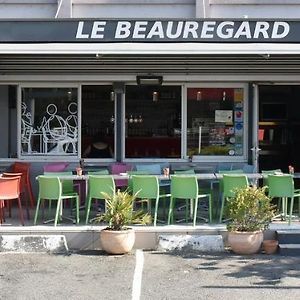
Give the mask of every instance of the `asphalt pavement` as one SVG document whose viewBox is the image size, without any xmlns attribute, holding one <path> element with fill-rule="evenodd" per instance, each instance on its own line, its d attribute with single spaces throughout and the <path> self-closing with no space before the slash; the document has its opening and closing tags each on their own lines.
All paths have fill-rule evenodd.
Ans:
<svg viewBox="0 0 300 300">
<path fill-rule="evenodd" d="M 240 256 L 229 253 L 215 254 L 184 253 L 180 252 L 176 253 L 142 252 L 143 260 L 141 264 L 141 276 L 134 276 L 138 262 L 135 251 L 128 255 L 116 256 L 109 256 L 99 251 L 74 253 L 70 255 L 30 254 L 22 254 L 0 253 L 0 286 L 1 290 L 0 299 L 11 300 L 28 299 L 32 300 L 39 299 L 101 299 L 109 300 L 144 299 L 208 299 L 221 300 L 249 299 L 253 300 L 260 299 L 300 299 L 300 257 L 284 257 L 277 255 L 270 256 L 261 254 L 250 256 Z M 133 298 L 133 291 L 138 280 L 141 280 L 140 289 L 136 289 L 141 296 Z"/>
</svg>

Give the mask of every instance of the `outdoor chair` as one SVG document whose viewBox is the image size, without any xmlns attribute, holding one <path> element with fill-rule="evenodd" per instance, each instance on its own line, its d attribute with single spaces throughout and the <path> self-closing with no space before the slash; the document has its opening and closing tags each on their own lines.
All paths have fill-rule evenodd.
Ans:
<svg viewBox="0 0 300 300">
<path fill-rule="evenodd" d="M 60 172 L 65 171 L 65 170 L 69 165 L 69 163 L 65 162 L 54 162 L 56 163 L 51 163 L 44 165 L 43 169 L 45 173 L 46 172 Z"/>
<path fill-rule="evenodd" d="M 91 207 L 92 200 L 105 200 L 105 197 L 103 193 L 109 194 L 110 195 L 114 193 L 115 193 L 115 183 L 112 175 L 89 175 L 88 186 L 88 194 L 86 202 L 86 218 L 85 223 L 88 224 Z"/>
<path fill-rule="evenodd" d="M 269 197 L 273 198 L 277 198 L 281 199 L 282 209 L 282 213 L 280 214 L 281 218 L 285 220 L 287 216 L 288 204 L 288 199 L 291 199 L 290 203 L 289 222 L 288 220 L 290 226 L 293 212 L 294 198 L 298 198 L 298 217 L 300 214 L 300 189 L 294 189 L 294 183 L 293 176 L 288 174 L 283 174 L 281 175 L 268 175 L 268 186 L 269 188 L 268 193 Z"/>
<path fill-rule="evenodd" d="M 171 175 L 171 197 L 169 209 L 168 220 L 168 224 L 174 223 L 174 208 L 176 199 L 186 199 L 186 204 L 185 219 L 188 223 L 188 214 L 189 200 L 191 203 L 191 208 L 193 220 L 193 226 L 196 225 L 198 205 L 198 200 L 204 198 L 208 198 L 208 210 L 209 214 L 208 219 L 210 223 L 212 219 L 212 203 L 211 194 L 199 194 L 199 190 L 197 178 L 196 176 L 189 176 Z M 194 200 L 194 204 L 192 203 Z"/>
<path fill-rule="evenodd" d="M 133 175 L 132 178 L 132 182 L 133 194 L 137 194 L 137 198 L 147 200 L 148 213 L 151 214 L 151 200 L 155 200 L 154 218 L 154 222 L 153 223 L 155 227 L 157 224 L 157 218 L 159 202 L 160 199 L 170 197 L 170 194 L 160 194 L 160 190 L 159 181 L 156 175 Z"/>
<path fill-rule="evenodd" d="M 127 173 L 127 171 L 131 171 L 132 169 L 132 165 L 124 163 L 115 163 L 111 165 L 111 174 L 116 174 Z M 115 184 L 117 188 L 126 188 L 128 185 L 128 179 L 115 179 Z"/>
<path fill-rule="evenodd" d="M 24 182 L 25 178 L 24 173 L 16 173 L 6 172 L 2 174 L 3 179 L 4 178 L 19 177 L 20 177 L 20 182 L 19 180 L 20 186 L 20 193 L 21 201 L 23 197 L 25 203 L 27 215 L 27 218 L 29 221 L 30 217 L 29 206 L 27 194 L 26 196 L 24 188 L 25 186 Z M 11 217 L 11 213 L 12 203 L 8 201 L 9 217 Z"/>
<path fill-rule="evenodd" d="M 221 207 L 219 221 L 221 223 L 223 218 L 223 214 L 224 210 L 225 202 L 227 198 L 231 198 L 235 196 L 235 189 L 242 188 L 249 186 L 248 180 L 246 176 L 247 175 L 231 174 L 224 174 L 222 180 L 222 191 L 221 189 L 222 194 Z"/>
<path fill-rule="evenodd" d="M 18 177 L 0 177 L 0 220 L 1 224 L 5 221 L 4 210 L 4 205 L 6 202 L 10 202 L 17 199 L 19 211 L 19 217 L 22 225 L 24 226 L 24 222 L 22 206 L 20 196 L 20 180 L 21 180 L 20 176 L 16 176 Z"/>
<path fill-rule="evenodd" d="M 22 162 L 14 162 L 12 166 L 11 172 L 16 173 L 22 173 L 21 190 L 22 192 L 25 191 L 27 192 L 27 196 L 29 197 L 30 203 L 31 208 L 34 208 L 35 204 L 34 196 L 33 194 L 31 182 L 30 177 L 30 168 L 31 164 L 30 163 Z"/>
<path fill-rule="evenodd" d="M 72 192 L 67 192 L 66 188 L 63 185 L 59 177 L 53 174 L 50 176 L 42 175 L 38 176 L 39 191 L 37 204 L 34 221 L 34 225 L 36 225 L 39 213 L 39 209 L 42 201 L 44 202 L 45 200 L 49 201 L 49 207 L 52 201 L 56 201 L 57 203 L 55 216 L 54 221 L 54 226 L 56 226 L 59 220 L 65 218 L 73 221 L 73 219 L 66 217 L 62 216 L 63 206 L 63 201 L 68 200 L 75 200 L 76 214 L 76 219 L 75 221 L 78 225 L 79 221 L 79 194 Z M 65 185 L 66 186 L 66 182 Z"/>
</svg>

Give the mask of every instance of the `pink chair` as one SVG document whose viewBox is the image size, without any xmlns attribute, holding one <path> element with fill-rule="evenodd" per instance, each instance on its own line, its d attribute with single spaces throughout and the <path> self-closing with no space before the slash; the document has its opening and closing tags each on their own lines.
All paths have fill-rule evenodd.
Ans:
<svg viewBox="0 0 300 300">
<path fill-rule="evenodd" d="M 46 165 L 43 168 L 45 173 L 46 172 L 61 172 L 63 171 L 68 167 L 69 163 L 63 162 L 58 162 L 56 163 L 50 163 Z"/>
<path fill-rule="evenodd" d="M 125 173 L 132 170 L 132 165 L 124 163 L 115 163 L 111 165 L 111 174 L 116 174 Z M 128 185 L 128 179 L 116 179 L 115 181 L 115 185 L 117 188 L 121 188 L 129 186 Z"/>
</svg>

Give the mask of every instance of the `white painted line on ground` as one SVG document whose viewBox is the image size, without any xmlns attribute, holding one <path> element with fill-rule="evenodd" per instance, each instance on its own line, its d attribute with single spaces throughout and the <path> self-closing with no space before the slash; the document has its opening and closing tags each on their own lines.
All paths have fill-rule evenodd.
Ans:
<svg viewBox="0 0 300 300">
<path fill-rule="evenodd" d="M 144 255 L 142 250 L 138 249 L 136 251 L 136 263 L 133 280 L 132 289 L 132 300 L 138 300 L 140 299 L 141 289 L 142 280 L 142 276 L 144 261 Z"/>
</svg>

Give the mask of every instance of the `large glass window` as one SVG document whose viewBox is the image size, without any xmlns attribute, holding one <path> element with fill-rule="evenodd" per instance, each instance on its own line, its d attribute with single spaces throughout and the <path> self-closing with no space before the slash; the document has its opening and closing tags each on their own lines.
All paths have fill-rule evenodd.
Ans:
<svg viewBox="0 0 300 300">
<path fill-rule="evenodd" d="M 243 88 L 201 88 L 193 87 L 187 89 L 187 155 L 190 156 L 198 155 L 239 156 L 243 155 L 244 125 L 244 92 Z"/>
<path fill-rule="evenodd" d="M 78 152 L 78 111 L 77 88 L 62 88 L 22 88 L 21 109 L 21 155 L 72 155 L 76 156 Z"/>
<path fill-rule="evenodd" d="M 82 111 L 82 129 L 81 133 L 82 149 L 82 157 L 91 158 L 110 158 L 114 157 L 114 129 L 115 120 L 114 105 L 115 96 L 111 85 L 103 85 L 99 86 L 91 85 L 82 86 L 82 103 L 81 107 Z"/>
<path fill-rule="evenodd" d="M 126 86 L 126 105 L 125 112 L 126 116 L 125 123 L 126 128 L 125 133 L 126 140 L 125 149 L 125 156 L 128 158 L 181 158 L 181 86 Z"/>
</svg>

